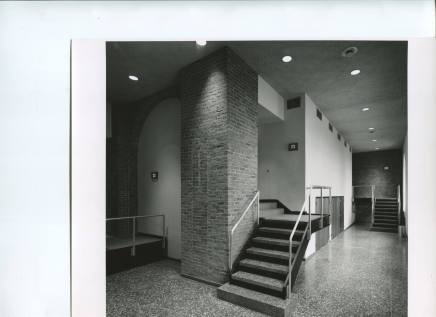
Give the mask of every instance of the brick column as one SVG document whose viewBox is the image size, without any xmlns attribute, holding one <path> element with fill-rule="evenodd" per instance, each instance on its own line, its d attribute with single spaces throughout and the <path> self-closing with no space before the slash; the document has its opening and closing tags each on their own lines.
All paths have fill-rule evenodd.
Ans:
<svg viewBox="0 0 436 317">
<path fill-rule="evenodd" d="M 228 48 L 224 48 L 184 68 L 180 74 L 180 93 L 182 108 L 182 151 L 181 155 L 182 183 L 182 274 L 217 283 L 226 282 L 228 271 L 228 235 L 229 229 L 242 213 L 242 209 L 257 189 L 257 74 L 241 59 Z M 247 233 L 240 233 L 235 237 L 235 241 L 243 241 Z"/>
</svg>

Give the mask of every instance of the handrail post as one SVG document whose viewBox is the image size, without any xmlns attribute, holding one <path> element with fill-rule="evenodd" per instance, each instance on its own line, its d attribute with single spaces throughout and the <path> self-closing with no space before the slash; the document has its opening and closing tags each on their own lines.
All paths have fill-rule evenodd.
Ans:
<svg viewBox="0 0 436 317">
<path fill-rule="evenodd" d="M 131 251 L 131 255 L 134 256 L 135 256 L 136 252 L 136 244 L 135 246 L 136 240 L 136 217 L 133 217 L 132 220 L 132 237 L 133 243 Z"/>
<path fill-rule="evenodd" d="M 260 205 L 260 195 L 258 191 L 257 194 L 257 226 L 259 226 L 259 221 Z"/>
<path fill-rule="evenodd" d="M 323 189 L 321 186 L 320 190 L 321 198 L 321 228 L 323 228 Z"/>
<path fill-rule="evenodd" d="M 309 202 L 308 211 L 309 211 L 308 213 L 309 215 L 308 214 L 309 222 L 309 238 L 312 232 L 311 229 L 311 200 L 312 192 L 312 188 L 310 188 L 309 193 L 309 197 L 308 204 Z"/>
<path fill-rule="evenodd" d="M 373 226 L 374 223 L 374 216 L 375 200 L 375 185 L 371 185 L 371 204 L 372 202 L 371 209 L 371 220 Z"/>
<path fill-rule="evenodd" d="M 166 244 L 166 231 L 165 233 L 166 229 L 166 226 L 165 215 L 162 215 L 163 219 L 162 222 L 163 220 L 163 226 L 162 230 L 163 228 L 162 241 L 162 247 L 165 248 Z"/>
<path fill-rule="evenodd" d="M 399 184 L 397 187 L 397 193 L 398 209 L 398 225 L 401 225 L 401 188 Z"/>
<path fill-rule="evenodd" d="M 332 213 L 332 198 L 331 191 L 331 187 L 329 187 L 329 214 L 331 217 Z"/>
</svg>

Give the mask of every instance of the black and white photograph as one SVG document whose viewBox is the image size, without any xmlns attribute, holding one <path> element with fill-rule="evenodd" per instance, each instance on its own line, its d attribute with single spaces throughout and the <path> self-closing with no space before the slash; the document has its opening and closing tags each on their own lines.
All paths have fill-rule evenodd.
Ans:
<svg viewBox="0 0 436 317">
<path fill-rule="evenodd" d="M 206 317 L 436 316 L 436 98 L 436 22 L 434 1 L 330 0 L 322 1 L 11 1 L 0 2 L 0 90 L 3 96 L 0 108 L 0 317 L 73 317 Z"/>
</svg>

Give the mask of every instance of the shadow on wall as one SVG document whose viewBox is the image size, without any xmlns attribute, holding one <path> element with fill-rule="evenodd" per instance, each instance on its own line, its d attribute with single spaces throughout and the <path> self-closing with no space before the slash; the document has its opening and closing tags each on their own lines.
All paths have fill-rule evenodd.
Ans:
<svg viewBox="0 0 436 317">
<path fill-rule="evenodd" d="M 180 159 L 181 125 L 181 109 L 179 100 L 175 98 L 169 98 L 159 103 L 148 116 L 141 131 L 138 144 L 138 215 L 165 214 L 168 237 L 168 256 L 175 259 L 180 259 L 181 247 L 181 192 Z M 148 218 L 138 223 L 138 231 L 147 234 L 162 235 L 162 218 Z"/>
</svg>

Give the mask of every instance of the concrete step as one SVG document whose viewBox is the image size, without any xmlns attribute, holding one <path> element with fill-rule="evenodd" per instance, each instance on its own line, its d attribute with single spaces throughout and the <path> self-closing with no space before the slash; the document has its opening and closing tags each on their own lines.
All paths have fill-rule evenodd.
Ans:
<svg viewBox="0 0 436 317">
<path fill-rule="evenodd" d="M 393 216 L 397 216 L 398 214 L 396 210 L 394 211 L 379 210 L 375 210 L 374 213 L 374 215 L 380 215 Z"/>
<path fill-rule="evenodd" d="M 272 233 L 277 234 L 290 235 L 292 231 L 292 229 L 279 228 L 271 227 L 260 227 L 258 230 L 261 232 Z M 304 231 L 300 230 L 296 230 L 294 237 L 295 236 L 300 236 L 304 234 Z"/>
<path fill-rule="evenodd" d="M 268 208 L 270 209 L 261 209 L 259 212 L 259 217 L 270 217 L 284 215 L 284 209 L 282 208 L 272 208 L 274 209 Z"/>
<path fill-rule="evenodd" d="M 278 292 L 281 292 L 283 289 L 283 282 L 280 280 L 252 273 L 241 271 L 237 271 L 237 272 L 232 274 L 232 280 L 234 280 L 261 287 Z"/>
<path fill-rule="evenodd" d="M 278 208 L 277 203 L 278 202 L 260 202 L 260 210 L 270 209 L 274 209 Z"/>
<path fill-rule="evenodd" d="M 398 210 L 398 206 L 385 206 L 375 205 L 375 209 L 378 210 L 393 210 L 397 211 Z"/>
<path fill-rule="evenodd" d="M 253 254 L 254 255 L 267 257 L 271 258 L 275 258 L 283 260 L 289 260 L 289 252 L 287 252 L 275 250 L 266 249 L 254 247 L 250 247 L 245 251 L 249 254 Z"/>
<path fill-rule="evenodd" d="M 265 294 L 228 283 L 227 283 L 217 288 L 217 297 L 222 300 L 265 314 L 269 316 L 280 317 L 289 317 L 291 313 L 290 311 L 291 305 L 290 306 L 291 301 Z"/>
<path fill-rule="evenodd" d="M 274 263 L 266 262 L 258 260 L 250 259 L 247 258 L 240 261 L 239 264 L 242 267 L 244 267 L 257 270 L 262 271 L 284 275 L 286 276 L 288 273 L 288 266 Z"/>
<path fill-rule="evenodd" d="M 289 239 L 280 239 L 264 237 L 256 237 L 252 238 L 252 240 L 253 242 L 265 244 L 283 246 L 289 246 Z M 293 241 L 292 244 L 293 247 L 295 247 L 299 245 L 301 243 L 297 241 Z"/>
<path fill-rule="evenodd" d="M 398 231 L 397 227 L 394 228 L 390 227 L 373 226 L 370 230 L 373 231 L 382 232 L 397 233 Z"/>
<path fill-rule="evenodd" d="M 397 227 L 398 225 L 398 223 L 396 222 L 387 222 L 375 221 L 373 225 L 373 226 L 378 227 Z"/>
</svg>

